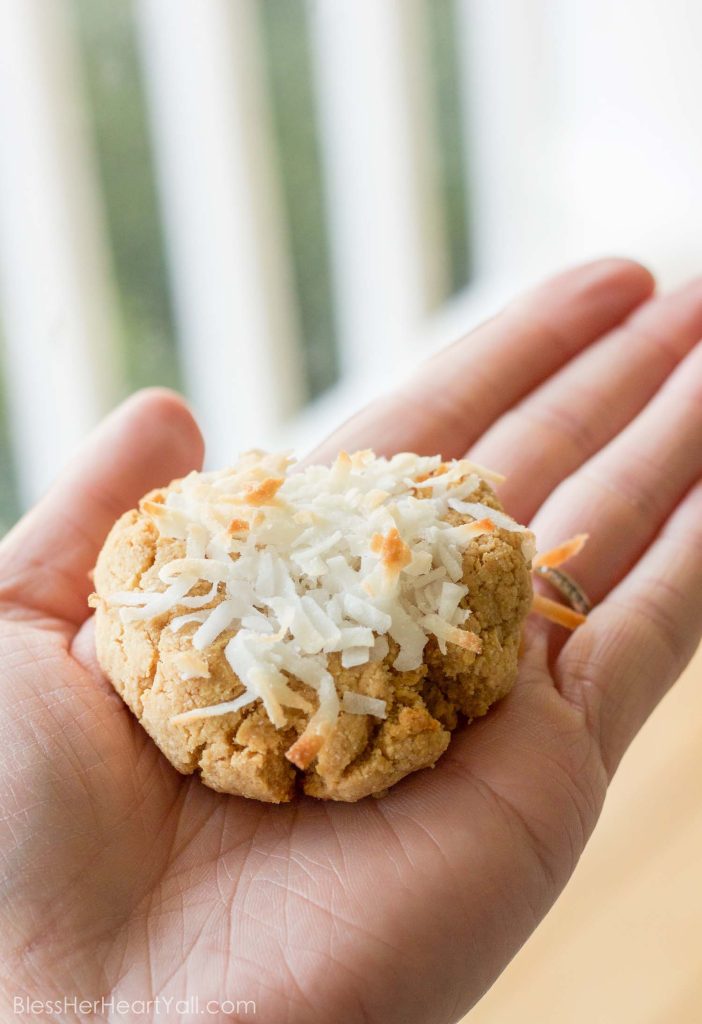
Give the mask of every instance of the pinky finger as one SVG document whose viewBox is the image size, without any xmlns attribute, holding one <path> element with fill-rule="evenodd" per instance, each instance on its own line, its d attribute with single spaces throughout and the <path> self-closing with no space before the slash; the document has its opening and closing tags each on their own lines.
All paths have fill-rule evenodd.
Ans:
<svg viewBox="0 0 702 1024">
<path fill-rule="evenodd" d="M 575 632 L 558 657 L 556 672 L 559 689 L 569 701 L 582 707 L 602 752 L 604 764 L 610 776 L 643 723 L 681 673 L 693 655 L 702 636 L 702 483 L 698 483 L 675 510 L 654 542 L 625 579 L 590 614 L 587 627 Z"/>
</svg>

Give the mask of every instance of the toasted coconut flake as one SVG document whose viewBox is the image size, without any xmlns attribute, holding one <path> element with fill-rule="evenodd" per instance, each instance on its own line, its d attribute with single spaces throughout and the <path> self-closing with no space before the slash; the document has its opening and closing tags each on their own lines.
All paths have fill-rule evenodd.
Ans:
<svg viewBox="0 0 702 1024">
<path fill-rule="evenodd" d="M 257 507 L 271 504 L 275 498 L 280 488 L 284 482 L 284 478 L 280 477 L 276 478 L 271 477 L 255 485 L 250 485 L 242 499 L 242 503 Z"/>
<path fill-rule="evenodd" d="M 535 549 L 533 533 L 504 512 L 493 509 L 481 502 L 468 502 L 451 498 L 448 500 L 449 507 L 462 514 L 470 515 L 477 521 L 486 519 L 492 522 L 495 527 L 509 531 L 523 534 L 522 547 L 525 559 L 530 560 L 535 556 Z"/>
<path fill-rule="evenodd" d="M 249 524 L 247 521 L 240 518 L 233 518 L 229 523 L 227 527 L 227 533 L 233 535 L 246 532 L 249 528 Z"/>
<path fill-rule="evenodd" d="M 192 650 L 186 650 L 180 652 L 175 656 L 174 661 L 176 669 L 181 679 L 185 681 L 195 678 L 209 678 L 210 674 L 206 657 L 201 652 Z"/>
<path fill-rule="evenodd" d="M 480 502 L 469 502 L 453 499 L 449 499 L 449 506 L 460 513 L 470 515 L 477 521 L 488 520 L 496 527 L 510 531 L 527 532 L 526 528 L 517 522 L 505 513 L 494 509 Z"/>
<path fill-rule="evenodd" d="M 403 541 L 396 527 L 392 527 L 386 535 L 380 538 L 380 544 L 376 540 L 376 534 L 373 539 L 376 546 L 371 549 L 380 554 L 381 560 L 386 569 L 394 573 L 398 573 L 412 561 L 412 553 L 409 547 Z"/>
<path fill-rule="evenodd" d="M 495 523 L 490 518 L 483 518 L 485 519 L 478 520 L 471 524 L 467 524 L 469 529 L 470 529 L 477 533 L 480 532 L 494 532 L 496 529 Z"/>
<path fill-rule="evenodd" d="M 358 470 L 363 470 L 367 464 L 375 459 L 375 455 L 372 449 L 363 449 L 355 452 L 350 456 L 353 469 Z"/>
<path fill-rule="evenodd" d="M 507 478 L 506 476 L 471 460 L 462 460 L 471 471 L 490 483 L 501 484 L 505 482 Z"/>
<path fill-rule="evenodd" d="M 312 763 L 317 756 L 323 745 L 325 737 L 320 733 L 308 734 L 307 729 L 290 748 L 286 751 L 285 756 L 289 761 L 301 770 L 306 770 Z"/>
<path fill-rule="evenodd" d="M 482 650 L 482 644 L 479 636 L 471 631 L 462 629 L 446 623 L 433 613 L 424 617 L 422 621 L 437 637 L 469 651 L 480 654 Z"/>
<path fill-rule="evenodd" d="M 485 518 L 469 523 L 464 523 L 453 528 L 453 535 L 467 542 L 481 535 L 495 532 L 497 528 L 492 520 L 487 518 Z"/>
<path fill-rule="evenodd" d="M 589 534 L 577 534 L 554 548 L 539 554 L 533 559 L 533 567 L 544 567 L 553 568 L 558 567 L 574 557 L 580 553 L 588 539 Z"/>
<path fill-rule="evenodd" d="M 539 615 L 556 624 L 561 625 L 568 629 L 573 630 L 584 624 L 587 620 L 587 616 L 561 603 L 548 598 L 540 594 L 534 594 L 532 604 L 532 611 Z"/>
<path fill-rule="evenodd" d="M 183 539 L 187 538 L 187 520 L 179 510 L 169 507 L 162 503 L 144 498 L 140 504 L 140 510 L 154 521 L 160 535 Z"/>
<path fill-rule="evenodd" d="M 139 505 L 140 511 L 152 517 L 157 518 L 166 517 L 169 513 L 168 511 L 162 502 L 157 502 L 151 499 L 142 499 Z"/>
<path fill-rule="evenodd" d="M 387 490 L 375 489 L 366 493 L 364 501 L 365 506 L 369 511 L 379 507 L 385 503 L 389 496 Z"/>
</svg>

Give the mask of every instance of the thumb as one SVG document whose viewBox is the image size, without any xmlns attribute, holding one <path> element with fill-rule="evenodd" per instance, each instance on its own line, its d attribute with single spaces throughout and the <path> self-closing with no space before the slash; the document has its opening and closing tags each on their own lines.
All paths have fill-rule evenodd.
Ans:
<svg viewBox="0 0 702 1024">
<path fill-rule="evenodd" d="M 79 626 L 89 613 L 86 602 L 91 586 L 88 576 L 106 535 L 116 518 L 135 504 L 145 492 L 201 466 L 203 455 L 203 439 L 191 413 L 181 397 L 164 389 L 148 389 L 129 398 L 100 424 L 45 496 L 0 542 L 0 603 L 30 609 Z"/>
</svg>

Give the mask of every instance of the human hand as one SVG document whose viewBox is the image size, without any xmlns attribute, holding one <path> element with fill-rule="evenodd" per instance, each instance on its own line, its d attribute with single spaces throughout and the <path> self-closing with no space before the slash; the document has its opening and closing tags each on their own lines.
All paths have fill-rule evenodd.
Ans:
<svg viewBox="0 0 702 1024">
<path fill-rule="evenodd" d="M 571 570 L 597 604 L 586 624 L 570 636 L 541 621 L 530 621 L 518 681 L 512 693 L 484 718 L 455 736 L 436 770 L 409 777 L 382 800 L 349 805 L 308 801 L 277 807 L 221 796 L 171 768 L 98 671 L 86 601 L 89 569 L 113 520 L 149 489 L 200 466 L 200 435 L 183 403 L 163 391 L 136 396 L 106 422 L 54 489 L 0 544 L 0 665 L 0 828 L 3 989 L 10 1008 L 14 997 L 142 1000 L 195 997 L 223 1004 L 208 1020 L 235 1019 L 225 1001 L 256 1000 L 256 1018 L 265 1021 L 454 1022 L 479 998 L 545 914 L 571 874 L 598 816 L 609 780 L 630 740 L 692 655 L 702 629 L 702 351 L 702 284 L 656 299 L 648 273 L 625 261 L 604 261 L 561 274 L 431 361 L 406 385 L 344 425 L 318 453 L 321 459 L 346 446 L 470 456 L 509 475 L 500 495 L 511 515 L 532 525 L 542 549 L 575 532 L 590 532 L 588 546 Z M 171 1004 L 168 1020 L 197 1019 Z"/>
</svg>

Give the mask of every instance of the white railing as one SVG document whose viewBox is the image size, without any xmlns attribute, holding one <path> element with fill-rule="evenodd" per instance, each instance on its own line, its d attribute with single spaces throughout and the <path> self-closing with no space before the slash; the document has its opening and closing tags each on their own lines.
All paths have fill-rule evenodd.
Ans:
<svg viewBox="0 0 702 1024">
<path fill-rule="evenodd" d="M 341 367 L 340 382 L 311 405 L 303 406 L 299 326 L 277 168 L 255 0 L 135 0 L 135 24 L 146 88 L 162 218 L 167 240 L 183 377 L 207 438 L 209 464 L 225 462 L 237 449 L 255 444 L 305 447 L 367 398 L 397 380 L 420 354 L 468 320 L 460 300 L 428 316 L 444 261 L 435 185 L 431 180 L 433 135 L 425 89 L 427 70 L 418 5 L 407 0 L 307 0 L 330 238 Z M 31 500 L 44 488 L 76 443 L 121 391 L 119 370 L 120 332 L 94 156 L 87 130 L 70 0 L 0 0 L 1 123 L 3 144 L 0 233 L 3 272 L 0 304 L 5 328 L 9 410 L 23 501 Z M 475 287 L 464 299 L 480 313 L 480 289 Z"/>
<path fill-rule="evenodd" d="M 226 462 L 236 449 L 263 443 L 300 404 L 300 360 L 296 357 L 297 321 L 273 156 L 270 120 L 262 66 L 254 0 L 142 0 L 135 9 L 147 79 L 161 198 L 170 254 L 185 379 L 209 441 L 208 452 L 212 463 Z"/>
<path fill-rule="evenodd" d="M 456 0 L 476 277 L 468 290 L 429 315 L 426 311 L 442 273 L 441 225 L 431 184 L 432 127 L 422 85 L 426 72 L 416 0 L 307 0 L 320 131 L 342 369 L 339 385 L 303 409 L 299 326 L 258 27 L 257 0 L 134 0 L 135 21 L 146 88 L 186 389 L 203 422 L 212 465 L 250 444 L 305 446 L 370 395 L 388 386 L 426 349 L 465 329 L 515 287 L 564 260 L 598 253 L 603 245 L 656 260 L 662 236 L 668 265 L 676 270 L 689 262 L 690 203 L 697 198 L 700 131 L 676 134 L 656 107 L 640 115 L 636 151 L 633 90 L 607 95 L 606 82 L 623 82 L 622 60 L 634 81 L 644 81 L 649 56 L 626 51 L 627 19 L 614 22 L 604 58 L 582 24 L 600 23 L 611 8 L 604 0 L 557 6 L 546 2 Z M 120 393 L 120 330 L 95 161 L 83 112 L 83 92 L 69 0 L 0 0 L 0 306 L 10 418 L 23 501 L 35 498 L 79 439 Z M 598 131 L 609 140 L 619 116 L 641 173 L 631 179 L 634 196 L 646 191 L 648 205 L 637 222 L 628 194 L 610 195 L 602 183 L 608 155 L 597 150 Z M 676 0 L 657 61 L 696 80 L 681 4 Z M 656 0 L 641 0 L 636 23 L 654 38 Z M 676 194 L 652 187 L 674 168 Z M 680 100 L 692 121 L 695 91 Z M 579 156 L 586 162 L 588 181 L 576 175 Z M 599 192 L 590 196 L 586 186 L 599 175 Z M 611 169 L 620 186 L 626 174 L 620 165 Z M 615 125 L 602 128 L 605 112 Z"/>
<path fill-rule="evenodd" d="M 408 52 L 408 24 L 412 5 L 399 0 L 357 0 L 352 5 L 343 0 L 311 3 L 315 67 L 321 118 L 321 134 L 328 193 L 343 371 L 359 382 L 374 377 L 391 378 L 415 341 L 425 304 L 425 279 L 422 193 L 413 122 L 416 111 L 410 87 L 412 54 Z"/>
<path fill-rule="evenodd" d="M 27 502 L 43 490 L 69 452 L 119 394 L 118 318 L 93 158 L 86 135 L 79 67 L 66 6 L 61 0 L 0 0 L 0 309 L 4 331 L 5 378 L 21 497 Z"/>
</svg>

